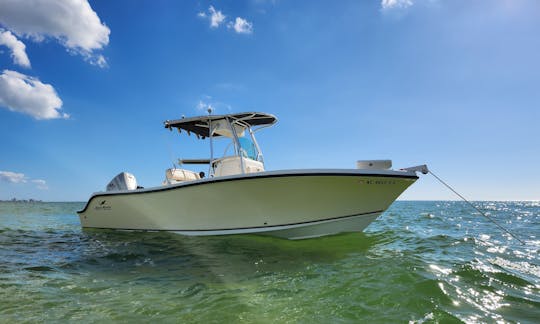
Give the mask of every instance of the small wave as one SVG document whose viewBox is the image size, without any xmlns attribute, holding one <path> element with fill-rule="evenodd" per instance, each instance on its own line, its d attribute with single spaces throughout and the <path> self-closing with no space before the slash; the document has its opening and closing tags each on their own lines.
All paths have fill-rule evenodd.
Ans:
<svg viewBox="0 0 540 324">
<path fill-rule="evenodd" d="M 32 266 L 30 267 L 25 267 L 24 269 L 29 271 L 46 272 L 55 271 L 55 269 L 51 267 L 47 266 Z"/>
</svg>

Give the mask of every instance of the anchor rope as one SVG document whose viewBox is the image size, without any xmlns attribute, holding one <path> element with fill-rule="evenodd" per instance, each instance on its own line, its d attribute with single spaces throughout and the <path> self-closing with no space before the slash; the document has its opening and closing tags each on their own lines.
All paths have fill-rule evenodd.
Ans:
<svg viewBox="0 0 540 324">
<path fill-rule="evenodd" d="M 525 243 L 515 235 L 507 229 L 498 223 L 481 210 L 464 197 L 455 190 L 449 185 L 430 170 L 428 172 L 440 182 L 454 193 L 478 212 L 483 216 L 489 220 L 496 225 L 505 232 L 509 234 L 523 245 L 525 245 Z"/>
</svg>

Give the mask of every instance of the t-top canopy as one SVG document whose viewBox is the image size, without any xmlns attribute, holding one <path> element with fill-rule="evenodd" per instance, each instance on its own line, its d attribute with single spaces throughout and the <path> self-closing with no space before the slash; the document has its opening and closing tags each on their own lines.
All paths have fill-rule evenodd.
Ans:
<svg viewBox="0 0 540 324">
<path fill-rule="evenodd" d="M 211 115 L 186 118 L 175 120 L 166 120 L 164 123 L 165 128 L 171 129 L 176 127 L 179 131 L 184 130 L 189 133 L 193 133 L 204 138 L 209 136 L 209 127 L 210 123 L 214 124 L 213 122 L 226 119 L 229 120 L 232 125 L 239 126 L 243 128 L 257 126 L 272 125 L 277 122 L 277 118 L 270 114 L 254 112 L 244 112 L 246 113 L 241 113 L 222 115 Z M 219 133 L 214 133 L 212 137 L 221 136 Z"/>
</svg>

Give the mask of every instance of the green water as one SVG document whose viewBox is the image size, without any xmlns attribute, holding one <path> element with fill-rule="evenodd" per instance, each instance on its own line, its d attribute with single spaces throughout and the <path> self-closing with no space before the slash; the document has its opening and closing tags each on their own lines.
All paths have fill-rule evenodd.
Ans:
<svg viewBox="0 0 540 324">
<path fill-rule="evenodd" d="M 503 234 L 464 204 L 457 202 L 397 202 L 364 232 L 300 241 L 289 241 L 259 236 L 186 237 L 165 233 L 98 231 L 82 231 L 75 211 L 83 207 L 83 203 L 0 203 L 0 322 L 110 322 L 297 323 L 420 322 L 513 322 L 532 323 L 540 321 L 540 204 L 532 202 L 483 202 L 478 205 L 525 241 L 525 246 Z"/>
</svg>

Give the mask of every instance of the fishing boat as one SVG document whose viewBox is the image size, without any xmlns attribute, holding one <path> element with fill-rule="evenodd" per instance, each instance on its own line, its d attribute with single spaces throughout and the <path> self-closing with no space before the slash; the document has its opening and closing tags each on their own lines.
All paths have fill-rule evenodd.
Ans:
<svg viewBox="0 0 540 324">
<path fill-rule="evenodd" d="M 196 137 L 210 145 L 209 157 L 201 158 L 180 159 L 174 167 L 166 170 L 162 185 L 150 188 L 141 188 L 132 174 L 123 172 L 111 180 L 106 191 L 93 193 L 85 206 L 78 214 L 83 228 L 154 231 L 167 231 L 185 235 L 199 235 L 261 234 L 291 239 L 303 239 L 347 232 L 361 232 L 380 215 L 411 185 L 418 179 L 417 172 L 427 173 L 427 167 L 423 165 L 392 171 L 390 160 L 357 161 L 357 167 L 349 169 L 303 169 L 267 171 L 255 133 L 277 123 L 277 118 L 271 114 L 256 112 L 247 112 L 222 115 L 209 115 L 164 121 L 165 128 Z M 223 155 L 216 155 L 218 146 L 227 143 Z M 192 170 L 202 165 L 208 173 Z"/>
</svg>

